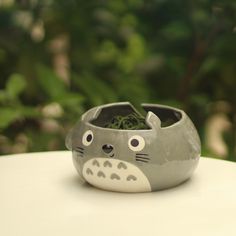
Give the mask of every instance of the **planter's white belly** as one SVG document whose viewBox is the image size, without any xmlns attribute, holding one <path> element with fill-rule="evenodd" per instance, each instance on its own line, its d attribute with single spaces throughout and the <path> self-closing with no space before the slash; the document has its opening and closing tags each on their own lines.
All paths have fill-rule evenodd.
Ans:
<svg viewBox="0 0 236 236">
<path fill-rule="evenodd" d="M 97 158 L 93 158 L 88 161 L 84 164 L 82 172 L 83 176 L 90 184 L 102 189 L 114 191 L 127 192 L 146 192 L 151 191 L 151 187 L 149 182 L 147 178 L 140 169 L 131 163 L 120 160 L 115 159 Z"/>
</svg>

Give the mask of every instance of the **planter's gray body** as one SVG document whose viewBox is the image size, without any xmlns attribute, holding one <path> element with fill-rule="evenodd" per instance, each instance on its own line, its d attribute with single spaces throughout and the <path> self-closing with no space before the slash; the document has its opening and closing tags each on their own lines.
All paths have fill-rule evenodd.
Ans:
<svg viewBox="0 0 236 236">
<path fill-rule="evenodd" d="M 142 192 L 153 191 L 171 187 L 179 184 L 189 178 L 196 167 L 198 163 L 201 149 L 199 137 L 194 126 L 189 118 L 183 111 L 170 107 L 153 104 L 142 104 L 142 107 L 147 111 L 146 122 L 150 129 L 144 130 L 121 130 L 104 128 L 104 125 L 115 115 L 126 115 L 133 111 L 137 112 L 133 106 L 127 102 L 119 103 L 109 104 L 93 108 L 85 113 L 72 131 L 68 134 L 66 142 L 67 147 L 73 152 L 73 158 L 74 164 L 80 176 L 85 180 L 96 187 L 112 191 L 129 192 Z M 162 126 L 168 119 L 169 125 L 165 127 Z M 134 148 L 131 144 L 137 145 L 137 140 L 139 145 Z"/>
</svg>

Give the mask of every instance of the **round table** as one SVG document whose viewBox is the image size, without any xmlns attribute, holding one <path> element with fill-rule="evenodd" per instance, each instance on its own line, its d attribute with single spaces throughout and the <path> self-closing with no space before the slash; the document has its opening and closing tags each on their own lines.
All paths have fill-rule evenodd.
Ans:
<svg viewBox="0 0 236 236">
<path fill-rule="evenodd" d="M 121 193 L 109 192 L 97 189 L 81 181 L 73 166 L 70 152 L 66 151 L 53 152 L 32 153 L 4 156 L 0 156 L 0 235 L 5 236 L 79 236 L 112 236 L 141 236 L 158 235 L 201 236 L 236 235 L 236 163 L 202 157 L 192 179 L 174 188 L 150 193 Z"/>
</svg>

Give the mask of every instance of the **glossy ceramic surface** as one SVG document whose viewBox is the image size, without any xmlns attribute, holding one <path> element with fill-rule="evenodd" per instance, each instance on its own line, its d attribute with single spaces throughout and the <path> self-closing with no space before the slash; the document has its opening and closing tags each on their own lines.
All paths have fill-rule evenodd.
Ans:
<svg viewBox="0 0 236 236">
<path fill-rule="evenodd" d="M 149 128 L 144 130 L 123 130 L 104 128 L 105 124 L 115 115 L 127 115 L 133 112 L 139 113 L 130 103 L 126 102 L 103 105 L 93 108 L 86 112 L 68 135 L 66 141 L 67 148 L 72 151 L 74 164 L 80 176 L 86 181 L 92 185 L 99 188 L 112 191 L 127 192 L 145 192 L 154 191 L 175 186 L 186 180 L 190 177 L 197 165 L 199 160 L 201 149 L 200 140 L 194 125 L 184 111 L 170 107 L 156 104 L 141 104 L 142 108 L 147 112 L 145 120 Z"/>
</svg>

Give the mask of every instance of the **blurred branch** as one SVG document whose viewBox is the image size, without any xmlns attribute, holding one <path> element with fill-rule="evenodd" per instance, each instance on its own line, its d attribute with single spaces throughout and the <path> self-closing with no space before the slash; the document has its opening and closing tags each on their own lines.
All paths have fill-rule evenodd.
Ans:
<svg viewBox="0 0 236 236">
<path fill-rule="evenodd" d="M 177 95 L 178 100 L 186 104 L 188 103 L 189 99 L 190 88 L 191 82 L 195 74 L 204 60 L 205 57 L 207 53 L 207 51 L 210 46 L 216 38 L 218 34 L 222 31 L 224 25 L 222 21 L 217 21 L 212 28 L 205 39 L 201 39 L 199 35 L 197 34 L 196 33 L 195 43 L 193 49 L 192 55 L 187 66 L 186 71 L 180 82 L 180 85 L 178 90 Z"/>
<path fill-rule="evenodd" d="M 69 43 L 69 36 L 66 34 L 61 34 L 63 35 L 59 35 L 50 42 L 49 48 L 53 55 L 52 61 L 53 59 L 53 64 L 54 70 L 59 77 L 63 81 L 68 85 L 70 84 L 69 77 L 70 77 L 69 66 L 70 68 L 70 63 L 68 55 Z"/>
</svg>

